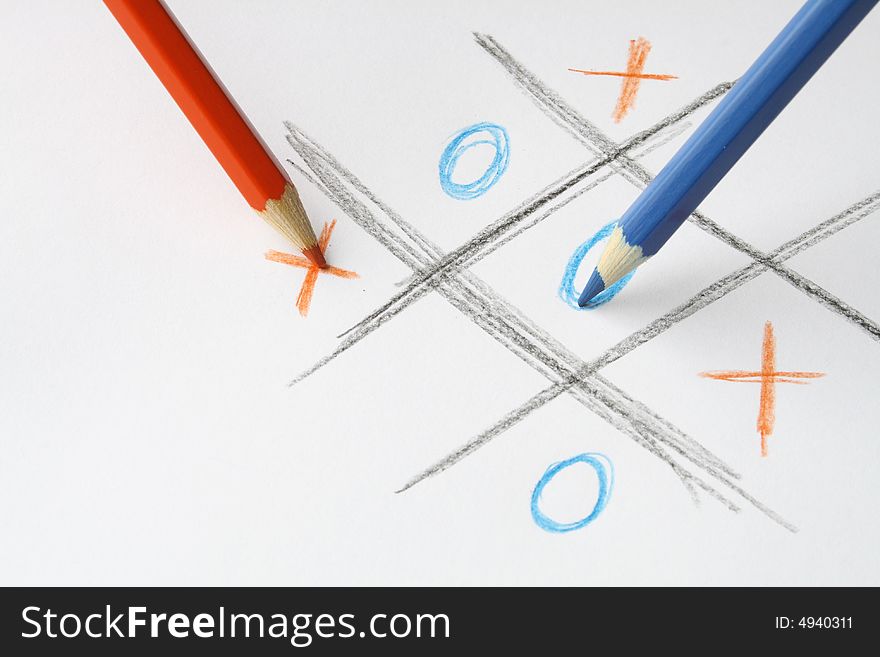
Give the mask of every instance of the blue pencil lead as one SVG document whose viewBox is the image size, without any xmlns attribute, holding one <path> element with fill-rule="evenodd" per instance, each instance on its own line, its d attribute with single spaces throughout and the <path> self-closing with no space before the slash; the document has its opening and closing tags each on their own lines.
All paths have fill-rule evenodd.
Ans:
<svg viewBox="0 0 880 657">
<path fill-rule="evenodd" d="M 598 271 L 594 269 L 590 278 L 578 300 L 578 306 L 583 307 L 590 301 L 605 289 L 605 284 Z"/>
</svg>

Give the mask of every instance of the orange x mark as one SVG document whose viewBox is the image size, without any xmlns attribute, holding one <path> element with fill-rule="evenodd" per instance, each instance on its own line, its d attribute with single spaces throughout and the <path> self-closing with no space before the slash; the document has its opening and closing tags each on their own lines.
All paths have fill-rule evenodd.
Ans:
<svg viewBox="0 0 880 657">
<path fill-rule="evenodd" d="M 623 78 L 619 97 L 612 116 L 613 120 L 618 124 L 635 104 L 635 98 L 640 86 L 641 80 L 645 79 L 666 81 L 677 78 L 677 76 L 661 74 L 643 74 L 646 58 L 652 46 L 644 37 L 640 37 L 636 40 L 630 40 L 629 53 L 626 72 L 599 71 L 585 70 L 571 68 L 567 70 L 585 75 L 604 76 L 615 76 Z"/>
<path fill-rule="evenodd" d="M 271 250 L 265 254 L 265 259 L 307 269 L 306 275 L 295 304 L 301 316 L 306 317 L 308 313 L 316 282 L 320 273 L 328 274 L 342 278 L 351 279 L 359 277 L 358 273 L 331 266 L 321 269 L 304 257 Z M 335 218 L 329 224 L 325 222 L 318 241 L 318 245 L 322 253 L 326 253 L 330 238 L 336 224 Z"/>
<path fill-rule="evenodd" d="M 719 380 L 737 382 L 761 383 L 759 412 L 757 423 L 757 428 L 761 438 L 761 457 L 767 456 L 767 446 L 766 437 L 772 434 L 775 420 L 775 383 L 805 384 L 809 382 L 800 380 L 823 377 L 824 373 L 818 372 L 775 371 L 775 340 L 772 323 L 767 320 L 764 327 L 764 335 L 762 349 L 762 362 L 760 371 L 729 370 L 723 371 L 701 372 L 699 376 Z"/>
</svg>

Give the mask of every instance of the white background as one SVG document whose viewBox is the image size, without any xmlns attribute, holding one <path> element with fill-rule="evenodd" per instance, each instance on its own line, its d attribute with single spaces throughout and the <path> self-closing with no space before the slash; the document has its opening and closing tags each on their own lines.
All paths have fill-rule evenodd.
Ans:
<svg viewBox="0 0 880 657">
<path fill-rule="evenodd" d="M 338 218 L 328 258 L 362 275 L 356 282 L 320 277 L 308 320 L 293 307 L 303 271 L 263 260 L 263 251 L 288 247 L 251 212 L 107 10 L 98 1 L 3 1 L 0 18 L 0 310 L 0 581 L 4 584 L 313 584 L 880 584 L 877 405 L 880 344 L 774 275 L 766 273 L 603 370 L 603 374 L 705 445 L 743 475 L 740 485 L 800 529 L 793 535 L 738 498 L 739 514 L 706 497 L 697 507 L 670 468 L 564 394 L 449 471 L 400 495 L 392 492 L 412 476 L 550 384 L 435 294 L 429 295 L 293 390 L 286 382 L 336 346 L 336 336 L 392 296 L 409 271 L 305 180 L 292 172 L 315 224 Z M 520 93 L 500 66 L 473 41 L 473 30 L 491 34 L 530 70 L 616 141 L 648 127 L 711 87 L 741 74 L 796 10 L 799 2 L 621 3 L 174 1 L 173 10 L 280 161 L 293 156 L 281 122 L 289 119 L 324 146 L 397 211 L 445 249 L 453 249 L 516 204 L 591 156 Z M 866 19 L 702 206 L 708 216 L 761 249 L 770 250 L 879 188 L 876 62 L 880 60 L 880 12 Z M 555 296 L 563 268 L 574 247 L 624 210 L 639 190 L 613 177 L 475 266 L 473 272 L 586 360 L 749 260 L 688 224 L 614 302 L 595 312 L 574 312 Z M 606 510 L 587 528 L 561 536 L 539 530 L 528 511 L 531 490 L 548 465 L 583 452 L 603 452 L 615 464 L 615 488 Z M 792 260 L 789 265 L 875 320 L 880 318 L 876 246 L 880 241 L 880 216 L 872 216 Z M 467 203 L 446 197 L 437 182 L 437 161 L 450 135 L 479 120 L 500 123 L 511 136 L 510 169 L 484 197 Z M 760 459 L 756 429 L 758 385 L 701 380 L 698 371 L 759 368 L 763 321 L 776 325 L 779 370 L 823 370 L 829 376 L 805 386 L 778 386 L 777 420 L 768 458 Z M 567 68 L 623 70 L 630 38 L 653 42 L 645 72 L 675 74 L 677 81 L 643 81 L 634 110 L 619 125 L 610 121 L 620 81 L 572 74 Z M 596 497 L 591 471 L 572 468 L 546 489 L 544 510 L 563 521 L 586 514 Z M 669 158 L 684 136 L 644 158 L 653 173 Z"/>
</svg>

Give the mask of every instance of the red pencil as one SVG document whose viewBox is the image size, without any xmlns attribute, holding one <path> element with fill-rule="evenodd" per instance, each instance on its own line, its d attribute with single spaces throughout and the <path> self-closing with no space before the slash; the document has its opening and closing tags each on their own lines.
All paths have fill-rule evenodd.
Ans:
<svg viewBox="0 0 880 657">
<path fill-rule="evenodd" d="M 294 186 L 267 150 L 186 36 L 159 0 L 103 0 L 107 6 L 247 201 L 264 219 L 292 242 L 310 260 L 322 268 L 327 267 L 313 229 Z"/>
</svg>

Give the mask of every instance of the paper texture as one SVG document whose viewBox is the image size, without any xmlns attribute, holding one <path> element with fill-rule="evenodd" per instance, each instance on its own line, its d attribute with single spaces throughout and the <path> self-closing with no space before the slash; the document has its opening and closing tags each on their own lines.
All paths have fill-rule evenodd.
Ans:
<svg viewBox="0 0 880 657">
<path fill-rule="evenodd" d="M 879 585 L 877 384 L 880 361 L 880 271 L 873 253 L 880 240 L 878 87 L 865 77 L 868 63 L 880 60 L 880 14 L 869 15 L 662 251 L 643 266 L 612 301 L 592 311 L 574 310 L 558 292 L 576 249 L 620 215 L 798 8 L 800 3 L 496 2 L 261 2 L 169 0 L 170 7 L 298 188 L 316 228 L 336 219 L 326 259 L 360 279 L 319 275 L 305 320 L 295 306 L 307 270 L 264 259 L 266 250 L 290 252 L 289 244 L 256 218 L 101 3 L 11 2 L 0 28 L 7 91 L 1 130 L 0 322 L 0 519 L 4 523 L 1 578 L 6 584 L 571 584 Z M 627 72 L 630 39 L 652 44 L 640 73 L 677 77 L 640 80 L 632 106 L 618 122 L 622 77 L 585 75 L 567 69 Z M 586 453 L 603 455 L 602 466 L 580 461 L 548 478 L 536 508 L 560 527 L 596 515 L 572 532 L 546 531 L 531 508 L 532 494 L 549 467 Z M 763 458 L 758 427 L 762 388 L 773 385 L 775 418 Z M 600 254 L 599 241 L 571 274 L 571 288 L 579 292 Z M 765 322 L 773 323 L 775 363 L 761 375 Z M 756 371 L 752 382 L 699 377 L 717 370 Z M 784 372 L 822 372 L 822 378 L 786 382 Z M 427 470 L 433 475 L 396 494 Z"/>
</svg>

